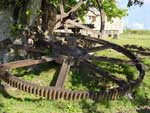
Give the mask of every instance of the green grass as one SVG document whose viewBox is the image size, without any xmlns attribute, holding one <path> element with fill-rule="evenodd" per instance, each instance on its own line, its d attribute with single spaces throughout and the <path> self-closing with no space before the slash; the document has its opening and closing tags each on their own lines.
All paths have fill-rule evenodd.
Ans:
<svg viewBox="0 0 150 113">
<path fill-rule="evenodd" d="M 6 94 L 6 92 L 0 92 L 0 113 L 6 112 L 9 113 L 115 113 L 121 111 L 125 111 L 129 109 L 134 109 L 140 106 L 149 105 L 150 105 L 150 81 L 149 83 L 150 77 L 150 68 L 149 70 L 150 64 L 150 57 L 146 57 L 146 58 L 141 59 L 144 63 L 146 66 L 146 71 L 147 69 L 146 75 L 143 82 L 139 88 L 135 90 L 135 100 L 130 100 L 126 97 L 128 96 L 123 97 L 118 100 L 110 101 L 104 101 L 96 102 L 92 100 L 89 99 L 85 100 L 74 101 L 58 100 L 46 100 L 36 96 L 29 94 L 23 92 L 12 88 L 8 88 L 7 91 L 10 95 Z M 25 69 L 23 69 L 13 70 L 13 73 L 17 76 L 26 80 L 40 84 L 45 85 L 49 85 L 49 82 L 53 80 L 52 79 L 55 72 L 58 67 L 59 66 L 52 63 L 48 64 L 40 65 L 40 70 L 38 71 L 33 72 L 29 72 Z M 84 76 L 84 73 L 80 74 L 74 71 L 71 71 L 67 79 L 68 82 L 65 84 L 66 88 L 75 89 L 86 90 L 91 89 L 96 90 L 99 88 L 96 84 L 96 82 L 92 78 Z M 119 39 L 113 39 L 109 38 L 105 40 L 107 40 L 121 45 L 130 44 L 139 45 L 145 47 L 149 47 L 150 49 L 150 35 L 146 34 L 145 35 L 143 34 L 139 35 L 138 33 L 129 33 L 121 35 Z M 115 74 L 118 74 L 118 76 L 121 76 L 125 74 L 131 74 L 129 75 L 135 74 L 135 70 L 133 68 L 126 66 L 123 68 L 119 66 L 112 64 L 103 63 L 95 62 L 97 64 L 110 71 Z M 115 57 L 120 57 L 124 59 L 125 57 L 111 50 L 110 50 L 99 53 L 96 53 L 99 55 Z M 138 113 L 135 111 L 133 111 L 133 113 Z M 140 111 L 139 113 L 145 113 L 141 111 Z M 16 74 L 20 73 L 19 76 Z M 50 83 L 53 84 L 52 82 Z"/>
</svg>

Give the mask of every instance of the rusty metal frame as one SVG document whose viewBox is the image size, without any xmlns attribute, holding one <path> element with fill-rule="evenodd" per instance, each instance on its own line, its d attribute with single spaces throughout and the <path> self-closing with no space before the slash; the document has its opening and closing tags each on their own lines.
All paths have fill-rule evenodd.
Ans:
<svg viewBox="0 0 150 113">
<path fill-rule="evenodd" d="M 116 99 L 120 97 L 125 95 L 126 93 L 130 92 L 139 86 L 143 79 L 145 74 L 145 69 L 143 65 L 140 61 L 137 56 L 136 56 L 128 50 L 116 44 L 100 39 L 92 37 L 79 34 L 59 33 L 55 33 L 54 35 L 55 39 L 63 39 L 67 39 L 66 43 L 58 41 L 58 43 L 56 40 L 53 42 L 48 44 L 52 47 L 53 52 L 52 56 L 45 57 L 41 57 L 41 59 L 30 59 L 2 64 L 0 66 L 0 78 L 11 86 L 23 91 L 43 97 L 47 98 L 48 99 L 58 99 L 62 98 L 68 100 L 73 100 L 89 98 L 93 99 L 98 101 L 103 99 L 105 100 Z M 116 86 L 112 88 L 103 90 L 99 89 L 99 91 L 87 91 L 73 90 L 65 89 L 64 85 L 66 77 L 73 66 L 77 66 L 78 67 L 83 66 L 97 74 L 98 74 L 98 76 L 106 79 L 116 84 Z M 62 64 L 61 66 L 55 86 L 41 86 L 37 84 L 34 84 L 16 77 L 9 72 L 8 69 L 15 68 L 30 66 L 48 62 L 53 62 L 51 61 Z M 127 81 L 112 74 L 108 71 L 105 70 L 99 66 L 93 64 L 93 60 L 100 62 L 109 62 L 117 64 L 122 64 L 131 65 L 135 67 L 139 73 L 138 79 L 130 81 Z M 130 60 L 126 60 L 108 57 L 98 56 L 92 55 L 88 53 L 107 50 L 108 49 L 112 49 L 126 56 Z M 61 23 L 59 24 L 65 24 L 60 22 L 65 18 L 71 13 L 79 8 L 83 2 L 83 0 L 79 0 L 81 1 L 67 13 L 65 13 L 63 7 L 62 0 L 61 0 L 60 5 L 61 11 L 61 15 L 59 19 L 57 20 Z M 102 34 L 102 31 L 97 33 L 89 28 L 82 25 L 69 19 L 68 18 L 65 22 L 87 30 L 92 32 L 93 33 Z M 80 40 L 81 40 L 85 42 L 89 42 L 98 45 L 97 47 L 84 48 L 75 43 Z M 24 50 L 29 51 L 33 53 L 42 52 L 35 49 L 32 50 L 32 48 L 25 48 L 23 47 Z M 72 41 L 71 38 L 75 38 Z M 73 42 L 74 40 L 75 42 L 74 44 Z"/>
</svg>

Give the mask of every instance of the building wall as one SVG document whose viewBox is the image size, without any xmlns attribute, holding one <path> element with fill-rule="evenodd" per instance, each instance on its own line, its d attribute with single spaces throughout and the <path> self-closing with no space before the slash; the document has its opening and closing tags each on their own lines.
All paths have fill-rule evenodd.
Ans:
<svg viewBox="0 0 150 113">
<path fill-rule="evenodd" d="M 109 22 L 107 19 L 107 17 L 105 17 L 105 25 L 104 32 L 104 36 L 107 36 L 111 34 L 112 35 L 116 34 L 118 35 L 122 33 L 123 33 L 123 23 L 122 19 L 118 18 L 113 18 L 112 21 Z M 94 26 L 95 28 L 93 29 L 99 31 L 100 29 L 101 23 L 99 11 L 94 8 L 93 8 L 91 9 L 90 10 L 85 17 L 85 23 L 90 24 L 94 24 Z"/>
</svg>

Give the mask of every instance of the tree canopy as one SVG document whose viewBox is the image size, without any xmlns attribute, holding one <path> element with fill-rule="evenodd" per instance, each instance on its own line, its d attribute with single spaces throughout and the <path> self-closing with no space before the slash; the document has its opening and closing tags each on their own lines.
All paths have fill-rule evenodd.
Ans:
<svg viewBox="0 0 150 113">
<path fill-rule="evenodd" d="M 119 8 L 116 2 L 116 0 L 85 0 L 86 3 L 85 4 L 82 8 L 82 9 L 86 8 L 85 9 L 90 6 L 94 6 L 94 7 L 98 8 L 97 6 L 97 2 L 100 2 L 101 3 L 103 8 L 105 12 L 108 17 L 108 18 L 117 17 L 121 17 L 126 15 L 127 14 L 125 9 L 123 9 Z M 25 3 L 26 2 L 31 1 L 29 0 L 0 0 L 0 9 L 4 9 L 8 8 L 13 7 L 16 5 L 14 4 L 20 5 L 21 8 Z M 77 1 L 80 1 L 78 0 L 62 0 L 65 2 L 65 6 L 66 10 L 68 9 L 77 3 Z M 127 6 L 130 7 L 134 5 L 140 5 L 140 7 L 143 3 L 143 1 L 141 0 L 128 0 L 128 2 Z M 50 0 L 48 1 L 52 3 L 57 7 L 59 6 L 58 2 L 61 0 Z"/>
<path fill-rule="evenodd" d="M 110 20 L 114 17 L 118 17 L 120 18 L 126 15 L 127 15 L 127 9 L 123 9 L 119 7 L 116 0 L 84 0 L 85 3 L 82 5 L 78 11 L 78 14 L 81 18 L 85 14 L 89 7 L 94 7 L 98 9 L 101 8 L 103 9 L 109 20 Z M 14 12 L 12 13 L 18 13 L 19 15 L 19 11 L 21 12 L 20 15 L 13 18 L 14 20 L 18 18 L 20 18 L 20 22 L 21 24 L 25 24 L 27 23 L 27 19 L 32 13 L 29 8 L 28 5 L 32 3 L 31 2 L 29 2 L 33 0 L 0 0 L 0 9 L 12 9 L 10 10 Z M 64 7 L 66 11 L 70 10 L 79 0 L 63 0 L 64 4 Z M 143 1 L 139 0 L 127 0 L 128 2 L 127 7 L 131 7 L 132 6 L 137 5 L 141 6 L 143 3 Z M 58 14 L 60 12 L 59 7 L 60 0 L 44 0 L 52 3 L 57 9 Z M 42 7 L 39 7 L 38 11 L 40 12 L 40 8 Z M 40 1 L 42 2 L 42 0 L 37 0 Z M 17 7 L 16 9 L 14 8 Z"/>
</svg>

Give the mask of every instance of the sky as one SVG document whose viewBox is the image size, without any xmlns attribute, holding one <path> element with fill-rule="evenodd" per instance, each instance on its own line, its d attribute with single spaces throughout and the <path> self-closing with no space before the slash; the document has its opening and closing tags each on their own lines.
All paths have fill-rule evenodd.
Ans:
<svg viewBox="0 0 150 113">
<path fill-rule="evenodd" d="M 133 6 L 130 8 L 129 8 L 128 12 L 128 16 L 127 16 L 123 18 L 124 24 L 124 28 L 137 29 L 149 29 L 150 31 L 150 0 L 144 0 L 144 2 L 143 6 L 139 7 L 140 6 Z M 125 8 L 128 1 L 129 0 L 118 0 L 120 7 L 121 7 Z"/>
</svg>

